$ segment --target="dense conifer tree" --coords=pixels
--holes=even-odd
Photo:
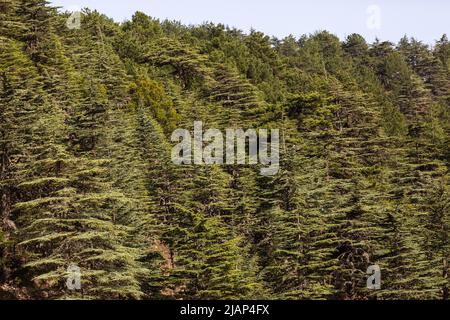
[[[415,39],[402,38],[398,44],[377,41],[371,44],[355,33],[343,41],[325,31],[299,37],[271,38],[253,29],[250,33],[211,23],[194,26],[156,20],[138,11],[131,20],[120,24],[95,11],[83,10],[79,29],[67,29],[68,13],[59,13],[44,0],[0,0],[0,299],[243,299],[450,299],[449,243],[450,85],[450,45],[445,34],[432,48]],[[280,129],[280,171],[272,177],[261,176],[257,165],[178,166],[171,162],[171,134],[177,127],[192,131],[193,121],[203,121],[204,128],[231,129],[269,128]],[[382,268],[382,290],[366,290],[366,269],[373,264]],[[71,263],[81,267],[81,290],[70,291],[65,284]]]

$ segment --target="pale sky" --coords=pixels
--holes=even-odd
[[[446,33],[450,35],[450,1],[446,0],[300,0],[115,0],[49,0],[54,5],[68,9],[88,7],[92,9],[96,9],[119,22],[129,19],[135,11],[141,11],[155,18],[162,20],[167,19],[180,21],[185,24],[199,24],[206,22],[222,23],[248,32],[252,27],[257,30],[281,38],[290,34],[297,37],[303,34],[308,34],[318,30],[328,30],[343,39],[351,33],[360,33],[369,41],[373,41],[377,37],[382,40],[388,40],[396,42],[404,35],[413,36],[427,43],[432,43]]]

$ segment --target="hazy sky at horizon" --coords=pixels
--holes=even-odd
[[[438,0],[345,0],[338,1],[328,0],[218,0],[128,0],[124,1],[98,0],[48,0],[54,5],[69,9],[88,7],[99,11],[119,22],[130,19],[135,11],[141,11],[155,18],[177,20],[185,24],[200,24],[207,21],[226,24],[231,27],[236,27],[247,32],[252,28],[280,38],[291,34],[297,37],[303,34],[307,34],[319,30],[327,30],[337,35],[342,39],[352,33],[360,33],[369,41],[373,41],[377,37],[382,40],[388,40],[396,42],[406,34],[431,44],[445,33],[450,34],[450,1]]]

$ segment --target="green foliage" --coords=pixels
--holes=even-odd
[[[139,76],[130,88],[130,92],[136,105],[142,106],[144,108],[149,108],[154,119],[156,119],[163,127],[167,132],[171,132],[175,130],[179,119],[179,117],[171,99],[167,95],[163,86],[157,82],[151,79],[147,76]]]
[[[0,0],[0,298],[65,299],[449,299],[450,209],[449,203],[450,125],[450,46],[445,35],[432,48],[416,40],[403,38],[397,46],[388,42],[367,43],[361,35],[352,34],[343,42],[326,31],[299,38],[274,39],[254,30],[249,33],[210,23],[188,27],[176,22],[155,20],[140,12],[121,25],[95,11],[83,10],[81,29],[67,30],[67,13],[59,13],[44,0]],[[171,161],[169,136],[176,127],[191,128],[195,120],[202,120],[207,128],[278,128],[281,132],[281,169],[274,177],[260,177],[257,166],[175,166]],[[366,290],[367,267],[375,263],[382,267],[382,291]],[[71,291],[66,288],[67,266],[77,264],[82,270],[82,291]]]

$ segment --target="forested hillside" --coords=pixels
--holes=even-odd
[[[44,0],[0,0],[0,299],[440,299],[450,299],[450,175],[450,43],[445,35],[431,47],[413,38],[402,38],[398,44],[379,41],[371,44],[355,33],[343,41],[325,31],[296,38],[275,39],[254,30],[248,34],[222,25],[185,26],[174,21],[161,22],[137,11],[131,21],[119,24],[96,11],[83,10],[80,29],[67,27],[68,14],[59,13]],[[171,162],[171,134],[175,128],[193,128],[194,121],[203,121],[205,128],[279,128],[282,136],[280,172],[272,177],[260,176],[258,166],[245,165],[211,166],[177,166]],[[369,265],[380,265],[382,272],[382,290],[366,289],[366,271]],[[70,290],[66,287],[67,269],[72,263],[81,267],[82,290]]]

